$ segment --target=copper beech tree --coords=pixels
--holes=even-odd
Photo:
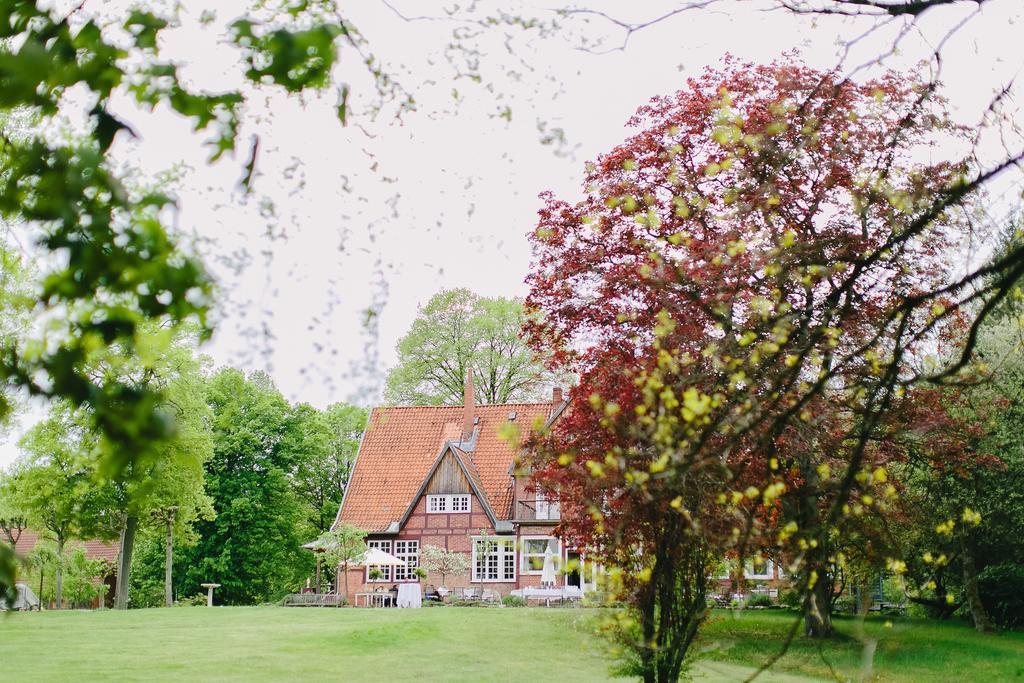
[[[978,185],[1001,169],[975,169],[955,151],[969,148],[970,133],[951,124],[935,88],[894,72],[864,83],[813,70],[789,55],[783,62],[757,66],[728,58],[720,69],[709,69],[674,95],[655,98],[629,121],[637,133],[588,166],[582,199],[573,204],[545,193],[533,244],[527,332],[536,348],[555,352],[555,364],[580,376],[569,410],[552,431],[536,440],[530,459],[541,486],[562,494],[562,533],[606,562],[615,593],[632,607],[616,626],[644,680],[675,681],[705,613],[709,577],[724,557],[772,557],[786,569],[803,595],[806,633],[819,637],[832,633],[830,609],[835,568],[843,564],[841,541],[865,520],[884,513],[897,494],[884,465],[899,449],[890,442],[912,383],[925,380],[915,368],[940,336],[966,331],[968,355],[975,320],[1003,297],[1023,268],[1017,251],[954,280],[945,260],[969,228],[964,207]]]

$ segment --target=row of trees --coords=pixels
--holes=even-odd
[[[149,326],[131,354],[99,353],[92,362],[95,373],[120,373],[122,382],[157,386],[161,402],[155,409],[173,425],[173,435],[161,443],[158,458],[131,461],[117,478],[104,475],[99,435],[86,406],[76,408],[62,401],[53,405],[46,419],[35,426],[20,442],[24,455],[2,479],[5,525],[16,519],[53,539],[56,558],[64,558],[71,539],[107,539],[119,542],[116,605],[164,603],[199,592],[199,583],[213,580],[222,584],[221,595],[229,604],[265,601],[298,585],[313,563],[299,547],[329,528],[336,514],[365,421],[365,411],[342,403],[321,411],[305,404],[290,405],[264,373],[245,374],[229,367],[210,373],[207,360],[195,354],[196,334],[187,328]],[[62,563],[55,563],[55,600],[59,606],[64,598]]]

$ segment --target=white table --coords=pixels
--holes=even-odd
[[[355,595],[355,603],[358,607],[360,598],[363,598],[365,607],[385,607],[391,602],[392,596],[391,591],[374,591],[370,592],[357,592]]]
[[[422,605],[422,593],[420,583],[398,583],[397,607],[402,608],[420,608]]]
[[[583,593],[580,588],[573,586],[553,588],[540,588],[526,587],[522,589],[512,591],[511,595],[521,597],[526,600],[534,599],[539,600],[544,600],[549,607],[552,600],[561,600],[565,599],[574,600],[583,598]]]

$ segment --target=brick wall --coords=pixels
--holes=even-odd
[[[449,551],[462,552],[470,556],[472,551],[472,537],[484,534],[495,535],[495,531],[476,496],[472,495],[470,513],[426,513],[426,497],[420,498],[401,531],[395,535],[370,534],[366,540],[389,540],[394,554],[394,540],[418,540],[421,553],[425,545],[433,545]],[[348,571],[348,600],[354,603],[354,593],[391,588],[396,582],[366,582],[367,574],[365,568],[353,568]],[[483,583],[471,584],[471,570],[461,576],[448,575],[445,584],[448,588],[454,589],[473,586],[487,588],[506,594],[517,586],[513,583]],[[441,574],[432,573],[422,583],[426,585],[441,586]],[[344,583],[339,581],[338,591],[344,592]]]

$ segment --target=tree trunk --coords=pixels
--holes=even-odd
[[[167,532],[165,544],[165,603],[168,607],[173,606],[173,593],[172,578],[173,556],[173,522],[174,524],[173,512],[166,517],[166,530]]]
[[[344,580],[344,589],[343,600],[347,606],[348,588],[347,577],[348,569],[347,560],[344,564],[343,572]],[[336,580],[336,587],[338,582]]]
[[[981,632],[990,632],[994,630],[991,620],[981,600],[979,591],[976,566],[972,547],[966,536],[966,532],[960,532],[960,539],[963,579],[967,602],[976,631]]]
[[[63,575],[63,564],[64,538],[62,534],[57,534],[57,558],[55,578],[55,609],[62,609]]]
[[[831,617],[831,608],[832,604],[831,597],[828,593],[831,583],[825,580],[823,566],[811,566],[808,570],[815,569],[818,574],[818,578],[814,585],[808,589],[804,607],[805,626],[804,631],[805,636],[816,638],[826,638],[835,635]]]
[[[137,519],[134,515],[130,515],[126,517],[122,536],[119,557],[119,563],[116,582],[115,609],[126,610],[128,605],[128,597],[130,578],[131,559],[137,527]]]

